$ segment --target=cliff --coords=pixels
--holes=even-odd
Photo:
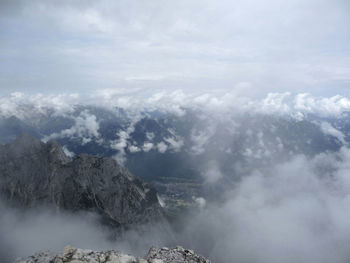
[[[158,201],[156,190],[140,179],[135,177],[125,168],[119,165],[114,159],[82,154],[72,159],[65,154],[61,146],[53,141],[45,143],[31,136],[25,135],[19,137],[13,142],[0,146],[0,191],[1,199],[13,205],[29,208],[41,205],[54,205],[58,210],[79,211],[94,211],[101,215],[103,219],[107,224],[118,227],[152,221],[162,217],[162,211]]]

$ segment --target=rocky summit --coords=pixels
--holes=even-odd
[[[61,146],[52,140],[46,143],[27,135],[22,135],[12,142],[4,145],[0,145],[0,198],[14,205],[28,208],[40,205],[52,205],[60,210],[77,211],[94,211],[101,215],[104,221],[111,225],[118,227],[152,221],[161,217],[162,213],[157,196],[156,190],[140,179],[133,176],[128,170],[117,163],[114,159],[82,154],[74,158],[68,157]]]
[[[117,252],[112,250],[99,252],[90,250],[79,249],[69,246],[68,246],[63,249],[62,253],[57,254],[49,252],[39,252],[34,255],[24,259],[19,259],[14,262],[17,263],[210,263],[210,261],[201,256],[194,253],[194,251],[185,249],[179,246],[175,248],[171,249],[165,247],[163,248],[158,248],[152,247],[144,258],[140,258]]]

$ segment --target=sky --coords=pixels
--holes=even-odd
[[[116,106],[127,108],[156,107],[174,111],[181,116],[184,112],[182,107],[190,105],[200,109],[206,107],[219,116],[227,109],[230,117],[231,108],[261,113],[288,114],[298,118],[304,114],[316,114],[323,117],[338,116],[350,109],[350,0],[344,0],[132,0],[0,0],[0,116],[25,118],[30,115],[29,108],[35,113],[50,106],[63,116],[74,111],[72,105],[82,97],[88,102],[112,108]],[[310,160],[303,156],[297,156],[283,164],[276,164],[269,173],[248,175],[222,206],[205,210],[189,223],[182,238],[184,246],[196,244],[199,251],[206,251],[206,242],[212,247],[211,256],[219,262],[231,262],[234,256],[242,261],[283,262],[347,262],[349,257],[350,227],[348,209],[350,194],[349,166],[350,152],[346,147],[338,153],[324,153]],[[61,248],[68,241],[66,236],[57,236],[56,230],[63,225],[68,227],[62,233],[84,246],[92,248],[90,241],[102,246],[102,238],[93,239],[98,231],[86,223],[74,218],[54,218],[50,215],[29,216],[19,228],[16,215],[5,213],[0,203],[0,210],[4,216],[0,218],[0,242],[4,236],[10,248],[14,243],[24,256],[47,245]],[[99,121],[93,113],[83,112],[78,116],[74,116],[74,124],[71,128],[52,134],[51,138],[88,135],[88,139],[99,139]],[[126,142],[133,126],[117,134],[121,138],[112,146],[122,152],[129,146]],[[322,122],[319,126],[323,132],[344,141],[344,135],[328,123]],[[334,173],[320,178],[315,172],[322,163],[334,168]],[[158,151],[174,150],[184,142],[167,140],[165,145],[157,146]],[[211,138],[204,131],[195,137],[195,151],[202,152],[201,142]],[[219,173],[215,167],[205,174],[208,180]],[[150,143],[138,148],[134,145],[133,151],[150,151]],[[50,234],[32,243],[32,235]],[[86,233],[85,238],[74,239],[79,232]],[[29,102],[34,108],[20,107]],[[219,237],[210,243],[210,236]],[[7,249],[7,245],[0,248],[0,253]]]
[[[0,95],[8,95],[14,92],[51,94],[72,93],[87,94],[115,92],[131,90],[145,94],[156,92],[171,92],[177,90],[199,94],[209,92],[224,93],[228,91],[240,96],[262,97],[271,92],[309,93],[319,96],[347,95],[350,82],[350,3],[346,0],[228,0],[214,1],[204,0],[150,1],[124,0],[80,1],[0,0]]]

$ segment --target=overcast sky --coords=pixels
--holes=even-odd
[[[263,96],[269,92],[308,92],[318,96],[328,96],[338,94],[346,96],[350,86],[350,5],[348,0],[175,0],[138,0],[113,0],[91,1],[87,0],[51,1],[0,0],[0,82],[1,96],[18,90],[27,94],[44,93],[88,93],[128,89],[145,91],[152,90],[170,91],[179,89],[198,93],[210,91],[223,92],[234,91],[238,94]]]

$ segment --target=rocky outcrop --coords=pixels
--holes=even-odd
[[[58,209],[73,211],[96,211],[101,215],[104,221],[113,226],[124,226],[151,221],[160,217],[162,213],[157,197],[156,191],[146,183],[130,174],[127,169],[119,165],[114,159],[82,154],[72,159],[65,154],[61,146],[52,140],[46,143],[24,134],[11,143],[4,145],[0,145],[0,195],[6,200],[13,204],[29,207],[45,204],[52,204]]]
[[[149,251],[145,259],[147,259],[147,262],[154,263],[170,262],[183,263],[209,263],[211,262],[207,259],[197,254],[192,250],[186,249],[180,246],[177,247],[172,249],[170,249],[165,247],[161,248],[152,247]]]
[[[14,262],[17,263],[210,263],[210,261],[199,255],[195,254],[192,250],[188,250],[181,247],[177,247],[172,249],[166,248],[151,248],[148,253],[144,258],[140,258],[129,255],[116,252],[112,250],[99,252],[88,250],[78,249],[67,245],[60,254],[56,254],[49,252],[40,252],[25,259],[19,259]]]

